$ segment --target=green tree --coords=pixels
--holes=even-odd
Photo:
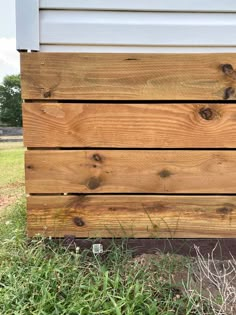
[[[5,77],[2,84],[0,84],[0,122],[1,122],[9,126],[22,126],[22,120],[21,97],[20,75],[10,75]]]

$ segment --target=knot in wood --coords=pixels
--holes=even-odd
[[[229,75],[233,74],[234,70],[232,65],[230,64],[223,64],[222,66],[222,70],[224,74]]]
[[[125,61],[135,61],[139,59],[136,58],[129,58],[125,59]]]
[[[73,221],[76,226],[81,227],[85,225],[84,221],[79,217],[75,217],[74,219],[73,217]]]
[[[94,190],[100,186],[100,179],[96,177],[91,177],[89,180],[87,185],[89,189]]]
[[[229,205],[230,206],[224,206],[217,209],[216,212],[222,215],[230,215],[233,211],[233,207]]]
[[[233,96],[235,93],[235,89],[233,87],[229,87],[225,89],[224,93],[224,97],[222,97],[226,100]]]
[[[159,172],[159,176],[162,178],[166,178],[171,176],[172,174],[169,170],[165,169]]]
[[[214,114],[212,109],[210,108],[201,108],[199,112],[200,116],[205,120],[212,120],[214,118]]]
[[[46,91],[48,92],[44,92],[43,96],[46,98],[52,97],[51,96],[51,91]]]

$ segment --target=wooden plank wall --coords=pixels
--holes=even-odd
[[[185,55],[113,54],[41,53],[21,53],[24,136],[25,145],[27,149],[25,158],[26,178],[26,189],[28,196],[28,235],[33,236],[38,233],[48,236],[61,237],[68,235],[83,238],[89,237],[182,238],[234,238],[236,234],[236,129],[236,70],[236,54],[189,54]]]
[[[236,99],[235,86],[236,75],[235,68],[235,54],[90,54],[68,53],[35,53],[31,54],[22,54],[21,62],[22,76],[22,99],[41,100],[92,100],[96,101],[105,100],[143,100],[213,100]]]

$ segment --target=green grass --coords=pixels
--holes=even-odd
[[[144,315],[152,315],[190,314],[191,306],[186,298],[179,292],[179,288],[171,284],[170,278],[172,273],[183,268],[184,263],[174,259],[170,256],[164,256],[156,263],[143,265],[135,261],[129,251],[123,246],[111,246],[105,257],[92,255],[90,251],[70,251],[57,245],[51,241],[47,242],[40,238],[35,238],[31,244],[27,243],[25,233],[25,202],[19,201],[7,214],[0,226],[0,240],[1,244],[0,255],[0,314],[24,315],[31,314],[58,314],[73,315],[77,314],[86,315],[94,314],[129,315],[137,314]]]
[[[0,143],[0,217],[2,217],[3,209],[13,202],[18,198],[23,195],[24,191],[24,149],[22,143]]]
[[[173,284],[171,275],[182,270],[189,259],[177,259],[171,256],[162,256],[152,263],[143,264],[137,259],[133,259],[131,252],[126,249],[125,243],[121,246],[112,245],[106,252],[105,256],[92,255],[91,250],[82,252],[78,249],[73,252],[56,244],[52,241],[46,241],[41,238],[36,238],[29,244],[26,235],[26,219],[25,200],[21,196],[15,204],[6,209],[0,220],[0,315],[26,315],[30,314],[41,315],[100,315],[104,314],[115,315],[178,315],[197,314],[191,311],[192,307],[188,300],[181,292],[178,286]],[[2,187],[23,181],[23,149],[12,147],[0,151],[0,175],[4,171],[6,175],[1,175],[0,180]]]
[[[23,151],[23,146],[21,143],[17,144],[7,143],[0,143],[0,188],[4,186],[10,185],[12,184],[14,185],[18,183],[22,183],[24,179],[24,166],[23,160],[24,162]]]

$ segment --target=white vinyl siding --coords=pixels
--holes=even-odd
[[[40,0],[40,9],[63,9],[78,10],[82,9],[91,10],[116,10],[139,11],[167,11],[198,12],[236,12],[236,0]]]
[[[236,52],[236,46],[236,1],[227,0],[223,1],[215,0],[183,0],[179,1],[173,0],[160,1],[156,0],[122,0],[118,1],[110,0],[17,0],[17,48],[22,49],[58,52],[127,52],[171,53],[178,52],[184,53],[205,52]]]
[[[70,45],[89,45],[94,46],[99,45],[130,46],[151,46],[155,47],[170,46],[204,46],[208,47],[213,46],[231,46],[233,41],[232,34],[236,34],[236,14],[227,14],[227,20],[225,14],[219,13],[212,14],[200,13],[165,13],[143,12],[87,11],[82,11],[48,10],[40,12],[40,41],[41,45],[47,44]]]
[[[226,53],[230,52],[232,53],[236,53],[236,47],[230,46],[232,47],[181,47],[177,46],[173,47],[164,47],[142,46],[113,46],[109,45],[105,46],[101,46],[97,45],[98,46],[74,45],[40,45],[40,52],[63,52],[94,53],[184,53]]]

